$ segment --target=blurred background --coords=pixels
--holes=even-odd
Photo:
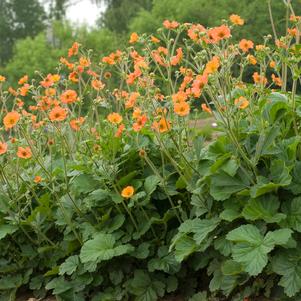
[[[267,1],[271,1],[276,28],[279,34],[284,33],[287,10],[283,0],[131,0],[0,0],[0,74],[4,74],[12,84],[25,73],[34,78],[36,69],[45,74],[54,71],[60,57],[66,55],[68,49],[74,41],[78,41],[89,49],[93,49],[93,53],[99,57],[108,53],[118,48],[122,49],[131,32],[144,33],[155,33],[157,29],[165,19],[176,20],[180,22],[195,22],[208,26],[219,25],[222,19],[227,19],[232,12],[241,15],[246,21],[246,25],[238,29],[235,37],[251,39],[256,43],[261,43],[264,35],[271,33]],[[297,14],[301,14],[301,0],[292,0]]]

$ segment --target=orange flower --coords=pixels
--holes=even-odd
[[[188,29],[187,33],[190,39],[194,41],[194,42],[198,42],[200,37],[200,33],[202,33],[206,32],[206,30],[204,26],[200,24],[192,24],[190,28]]]
[[[85,67],[89,67],[91,64],[91,62],[89,58],[84,57],[80,57],[79,62],[80,66]]]
[[[118,50],[114,53],[111,53],[109,56],[105,57],[102,58],[102,62],[106,63],[110,65],[112,65],[116,64],[116,62],[120,60],[122,53],[120,50]]]
[[[18,122],[20,118],[20,114],[18,112],[14,111],[8,113],[6,113],[8,114],[4,117],[3,122],[4,125],[6,130],[13,128]]]
[[[69,124],[70,124],[70,127],[75,131],[79,131],[81,126],[85,121],[85,118],[84,117],[80,117],[76,119],[72,119]]]
[[[69,104],[75,102],[77,99],[77,92],[73,90],[67,90],[61,95],[60,99],[61,98],[62,103]]]
[[[117,138],[121,137],[123,130],[124,132],[125,126],[124,124],[120,124],[115,134],[116,139]]]
[[[35,176],[34,181],[36,183],[40,183],[42,180],[41,176]]]
[[[136,103],[137,99],[140,95],[140,93],[138,92],[132,92],[130,95],[129,99],[127,100],[125,104],[125,108],[128,109],[134,107],[135,103]]]
[[[287,30],[288,34],[294,37],[297,35],[297,28],[288,28]]]
[[[167,121],[166,118],[161,118],[158,123],[156,120],[153,124],[153,128],[159,132],[162,133],[166,132],[170,130],[171,125],[170,121]]]
[[[254,43],[250,40],[242,39],[239,43],[239,47],[243,52],[247,52],[250,50],[248,49],[253,49],[254,45]]]
[[[210,64],[207,65],[205,70],[204,75],[197,75],[195,79],[192,84],[191,91],[192,95],[197,98],[200,97],[203,88],[208,82],[208,73],[209,75],[211,71],[214,71],[213,64],[212,62],[212,65]],[[219,67],[216,65],[217,69]],[[215,63],[218,64],[217,62]]]
[[[66,66],[69,70],[73,70],[74,68],[74,64],[70,63],[66,58],[62,57],[60,58],[60,62]]]
[[[17,156],[20,158],[24,159],[28,159],[32,157],[32,153],[30,147],[18,147]]]
[[[151,36],[151,41],[154,43],[158,43],[161,41],[159,39],[154,36]]]
[[[30,86],[29,84],[25,84],[20,88],[20,92],[19,92],[21,96],[26,96],[28,93]]]
[[[135,191],[133,186],[128,186],[124,188],[121,192],[121,196],[128,199],[129,198],[131,198],[134,194]]]
[[[144,126],[147,121],[147,117],[146,115],[142,115],[138,117],[136,121],[133,125],[133,129],[135,132],[139,132]]]
[[[182,116],[187,116],[190,112],[190,107],[188,103],[186,102],[182,102],[178,103],[175,103],[174,106],[174,112],[178,115],[184,117]]]
[[[75,83],[79,82],[78,75],[79,74],[75,71],[74,71],[70,73],[68,77],[69,80]]]
[[[208,113],[211,114],[212,114],[212,110],[205,104],[203,103],[201,106],[201,107],[203,111]]]
[[[258,72],[255,72],[252,77],[253,77],[254,83],[259,84],[267,85],[265,84],[267,84],[267,80],[265,76],[258,74]]]
[[[172,66],[174,66],[178,65],[181,61],[183,57],[183,53],[182,48],[179,48],[176,50],[177,54],[171,58],[171,62],[170,62]]]
[[[59,74],[55,74],[51,76],[51,77],[53,81],[53,82],[57,82],[60,81],[60,75]]]
[[[291,15],[290,16],[290,21],[293,22],[298,22],[301,18],[301,16]]]
[[[54,82],[51,74],[48,74],[46,78],[40,82],[41,86],[45,88],[48,88],[54,84]]]
[[[24,75],[23,77],[19,79],[18,84],[21,85],[22,85],[28,81],[28,75]]]
[[[47,88],[49,89],[45,89],[45,95],[48,96],[54,96],[56,93],[56,89],[54,88]]]
[[[135,32],[133,32],[130,37],[129,43],[131,43],[132,44],[137,42],[139,38],[139,35]]]
[[[93,80],[92,80],[91,84],[94,89],[98,91],[102,90],[105,86],[104,82],[103,84],[102,81],[95,79]]]
[[[57,121],[62,121],[66,119],[68,114],[66,110],[66,109],[63,108],[59,106],[57,106],[51,110],[49,114],[49,118],[52,122]]]
[[[229,27],[225,25],[221,25],[221,26],[213,28],[211,31],[211,36],[212,36],[214,41],[217,42],[221,40],[230,38],[231,36],[231,32]]]
[[[278,39],[275,41],[275,45],[279,48],[282,48],[287,49],[288,47],[285,43],[284,41]]]
[[[5,142],[1,142],[0,140],[0,155],[2,155],[6,153],[7,151],[8,146],[7,145]]]
[[[166,20],[163,22],[163,26],[167,29],[176,29],[179,25],[179,23],[175,21],[172,21]]]
[[[272,80],[274,83],[276,85],[280,87],[282,86],[282,82],[281,78],[275,76],[275,74],[272,74],[271,76]]]
[[[107,117],[107,119],[110,123],[115,124],[119,124],[121,123],[123,119],[121,115],[117,113],[113,112],[114,113],[110,113]]]
[[[135,108],[132,115],[133,119],[136,119],[140,117],[142,112],[140,108],[136,107],[138,108]]]
[[[70,57],[76,55],[77,55],[79,48],[80,44],[76,42],[74,42],[72,46],[68,51],[68,57]]]
[[[275,61],[271,61],[269,64],[269,65],[271,68],[275,68],[276,66],[276,62]]]
[[[186,93],[184,91],[181,91],[177,92],[178,93],[172,95],[172,99],[174,103],[174,104],[184,102],[186,101],[188,97]]]
[[[21,99],[17,98],[16,101],[16,105],[20,108],[22,108],[24,105],[24,103]]]
[[[220,65],[220,61],[218,57],[216,56],[214,56],[206,65],[204,72],[204,76],[205,75],[211,74],[217,71]]]
[[[239,15],[233,14],[229,16],[229,18],[231,22],[235,25],[239,25],[240,26],[244,25],[244,19],[242,19]]]
[[[248,55],[247,58],[250,64],[255,65],[257,64],[257,62],[256,58],[252,55]]]
[[[241,96],[240,97],[234,100],[235,105],[237,105],[240,109],[244,109],[248,107],[249,106],[249,102],[245,97]]]
[[[0,76],[0,82],[2,82],[6,81],[6,77],[5,77],[1,75]]]

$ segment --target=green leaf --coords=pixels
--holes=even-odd
[[[175,257],[178,262],[181,262],[187,257],[195,251],[197,246],[196,245],[195,241],[191,238],[185,235],[184,235],[177,239],[175,246]]]
[[[60,278],[55,278],[48,283],[45,288],[47,289],[45,290],[51,290],[52,288],[54,296],[55,295],[58,295],[63,293],[67,291],[72,288],[72,284],[64,279],[63,277],[58,277]]]
[[[288,109],[287,98],[283,95],[279,93],[274,92],[273,94],[272,92],[268,99],[269,101],[265,106],[263,110],[263,115],[265,119],[269,120],[271,124],[278,120],[285,114]]]
[[[99,182],[95,180],[93,176],[92,175],[84,174],[80,174],[79,176],[75,177],[71,183],[72,190],[77,194],[84,193],[88,193],[94,190],[99,187]]]
[[[150,249],[151,244],[147,242],[142,242],[144,243],[139,244],[130,255],[136,258],[141,259],[145,259],[149,256],[150,252],[149,247]]]
[[[200,292],[196,294],[194,294],[191,298],[190,297],[188,301],[208,301],[207,296],[207,292]]]
[[[266,234],[265,239],[264,239],[266,243],[285,246],[289,241],[293,232],[291,229],[283,228],[285,229],[274,230],[276,231],[271,232],[271,231]]]
[[[91,207],[97,206],[98,207],[104,207],[110,205],[111,203],[110,193],[107,191],[103,189],[98,189],[93,191],[92,191],[85,200],[91,204]]]
[[[45,276],[53,276],[58,274],[59,272],[59,266],[54,266],[50,269],[52,270],[47,271],[44,275]]]
[[[135,270],[134,274],[134,278],[129,281],[128,284],[128,288],[129,292],[136,296],[138,296],[134,299],[137,301],[156,301],[161,297],[164,295],[165,287],[165,285],[161,282],[150,277],[149,274],[142,270]]]
[[[127,253],[131,252],[134,248],[130,244],[122,245],[116,245],[116,242],[114,236],[110,234],[105,234],[99,233],[95,238],[84,243],[81,250],[80,254],[80,258],[82,263],[93,261],[99,262],[108,260],[114,258],[112,257],[120,256]]]
[[[228,296],[238,284],[238,275],[225,275],[222,273],[220,264],[218,261],[214,260],[215,261],[212,261],[208,268],[208,273],[211,274],[213,273],[213,277],[210,282],[209,287],[210,291],[214,292],[217,291],[222,290],[225,295]]]
[[[231,159],[232,154],[230,153],[226,153],[213,163],[210,169],[211,173],[215,173],[222,169],[225,172],[231,176],[234,176],[239,166],[237,163],[237,161],[233,159]]]
[[[284,161],[280,160],[273,160],[270,168],[271,173],[270,177],[271,177],[273,183],[276,183],[281,185],[282,186],[286,186],[290,184],[292,179],[292,178],[290,175],[290,171],[286,166]]]
[[[135,178],[135,177],[138,173],[137,171],[133,171],[131,172],[125,176],[123,177],[119,180],[118,179],[117,186],[122,187],[126,186],[127,185],[131,182],[131,180]]]
[[[227,256],[229,256],[231,253],[232,247],[232,243],[224,238],[224,236],[222,236],[214,240],[214,248],[219,251],[222,255]]]
[[[281,187],[281,185],[273,183],[265,183],[261,182],[251,187],[250,192],[250,194],[252,198],[256,198],[263,195],[276,190],[280,187]]]
[[[267,254],[273,249],[275,245],[282,245],[288,242],[291,236],[292,231],[288,229],[283,229],[272,232],[268,232],[265,237],[259,232],[258,228],[253,225],[244,225],[233,230],[228,234],[226,238],[231,241],[235,242],[235,243],[232,249],[232,256],[235,261],[242,264],[243,268],[247,272],[252,276],[255,276],[259,274],[267,264],[268,260]]]
[[[260,134],[258,141],[256,144],[256,151],[254,157],[254,161],[256,165],[260,157],[268,151],[271,145],[275,142],[275,138],[279,135],[280,129],[280,127],[278,126],[270,126],[272,127],[268,127],[266,131]]]
[[[123,214],[119,214],[115,216],[108,219],[105,224],[103,228],[103,230],[107,232],[108,233],[112,233],[117,230],[121,228],[125,221],[125,216]]]
[[[59,270],[59,275],[65,275],[63,274],[71,275],[75,272],[79,264],[79,259],[78,255],[74,255],[67,258],[64,263],[61,264]]]
[[[282,276],[280,280],[279,285],[283,287],[285,293],[288,297],[292,297],[296,295],[301,289],[301,262],[300,253],[299,249],[293,249],[295,250],[289,249],[291,250],[286,250],[273,257],[272,262],[272,270],[276,273]]]
[[[258,197],[269,192],[275,191],[279,188],[288,186],[291,182],[292,178],[291,178],[289,169],[286,167],[284,161],[280,160],[276,160],[272,161],[270,169],[271,172],[269,178],[270,179],[260,176],[257,179],[257,184],[252,187],[250,191],[251,197],[254,198]]]
[[[224,262],[221,267],[221,270],[224,275],[235,275],[239,274],[243,272],[243,269],[240,263],[236,262],[232,260],[228,260]]]
[[[110,272],[109,275],[111,281],[115,286],[119,285],[122,281],[124,276],[122,271],[120,270],[114,270]]]
[[[301,232],[301,197],[296,197],[298,198],[295,198],[291,201],[284,204],[284,211],[287,215],[287,219],[286,221],[288,226],[299,232]]]
[[[177,277],[173,276],[169,276],[168,278],[167,276],[166,283],[166,292],[169,293],[176,291],[178,287],[178,281]]]
[[[18,227],[14,225],[6,224],[2,225],[0,225],[0,240],[6,237],[6,235],[8,235],[12,234],[18,230]]]
[[[236,219],[240,217],[241,216],[240,212],[239,212],[234,209],[226,209],[220,214],[220,218],[229,222],[231,222]]]
[[[218,218],[206,219],[201,219],[197,218],[192,220],[187,220],[180,225],[179,230],[180,233],[194,233],[193,237],[197,244],[201,244],[210,232],[211,232],[216,228],[220,221],[220,219]]]
[[[250,199],[248,203],[245,206],[242,212],[242,214],[245,219],[253,221],[261,219],[268,223],[278,223],[286,217],[285,214],[279,213],[277,213],[280,205],[279,200],[275,197],[271,195],[267,195],[259,198],[254,199]]]
[[[301,163],[300,161],[296,161],[295,164],[293,171],[293,175],[291,184],[287,187],[291,192],[295,195],[301,194],[301,176],[300,178],[301,170]]]
[[[176,261],[175,255],[172,253],[169,254],[160,258],[156,258],[158,257],[151,259],[148,263],[148,270],[151,272],[153,272],[157,270],[160,271],[164,271],[164,272],[169,274],[173,274],[179,271],[181,267],[181,266],[178,261]]]
[[[197,224],[196,228],[193,229],[194,234],[193,237],[197,244],[201,244],[205,239],[209,233],[213,231],[218,225],[220,221],[218,218],[212,218],[214,219],[206,220],[200,220]]]
[[[19,274],[15,275],[8,275],[2,276],[4,277],[0,279],[0,290],[16,289],[16,288],[20,287],[23,283],[22,284],[23,277]]]
[[[155,175],[150,175],[152,176],[148,176],[145,180],[144,186],[145,192],[149,195],[151,195],[156,189],[156,188],[160,182],[160,178],[159,177]]]
[[[210,193],[213,198],[218,201],[225,200],[230,197],[233,193],[238,192],[244,189],[248,188],[248,184],[241,180],[240,178],[231,176],[226,173],[227,172],[220,171],[218,175],[213,175],[211,178]]]

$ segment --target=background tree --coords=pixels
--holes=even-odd
[[[38,0],[0,0],[0,38],[1,42],[0,47],[0,65],[2,65],[8,61],[12,54],[13,46],[16,40],[23,38],[36,36],[40,32],[45,28],[45,21],[46,17],[45,12]]]
[[[152,0],[108,0],[102,3],[106,3],[106,9],[100,18],[100,23],[99,21],[100,26],[105,27],[115,32],[122,33],[128,32],[130,23],[133,18],[136,17],[137,13],[142,10],[150,11],[152,8]]]
[[[154,0],[153,5],[151,10],[141,9],[137,15],[131,20],[128,26],[131,31],[144,32],[150,33],[155,31],[161,24],[164,19],[170,19],[182,22],[195,22],[200,23],[206,26],[213,26],[220,24],[220,20],[224,19],[228,19],[229,15],[235,13],[240,15],[246,20],[246,24],[236,32],[237,37],[242,36],[261,43],[264,35],[271,33],[271,24],[268,11],[267,1],[257,0],[250,1],[248,0],[186,0],[182,1],[174,0]],[[283,34],[285,29],[285,24],[286,6],[283,1],[271,1],[275,25],[278,33]],[[301,14],[301,0],[297,0],[293,3],[297,14]]]

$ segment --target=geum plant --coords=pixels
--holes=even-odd
[[[1,300],[13,300],[17,290],[31,289],[39,298],[51,293],[61,300],[126,300],[155,301],[166,295],[179,293],[186,300],[255,300],[256,296],[285,300],[299,300],[301,296],[301,261],[300,252],[301,212],[301,160],[300,137],[301,101],[296,92],[300,81],[300,18],[292,13],[288,34],[272,43],[268,36],[261,46],[243,38],[237,45],[231,39],[231,31],[245,23],[238,15],[231,15],[229,21],[215,28],[206,28],[199,24],[182,24],[167,20],[154,36],[131,34],[129,48],[115,52],[95,63],[95,54],[86,51],[77,42],[69,49],[68,58],[61,58],[57,72],[30,82],[26,75],[20,79],[18,88],[6,87],[5,77],[1,75],[1,119],[3,124],[0,148],[0,284]],[[203,114],[200,109],[217,120],[219,135],[212,141],[205,141],[201,134],[200,119]],[[251,67],[254,71],[253,79],[244,79]],[[292,75],[292,88],[288,89],[287,80]]]

